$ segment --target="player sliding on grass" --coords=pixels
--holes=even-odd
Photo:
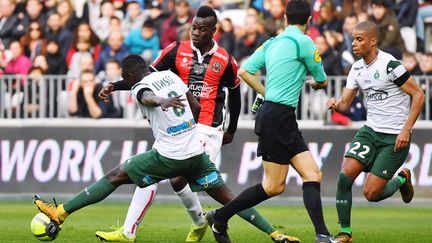
[[[210,212],[206,216],[217,242],[231,242],[227,233],[227,222],[234,215],[242,210],[256,205],[270,198],[282,193],[285,189],[289,165],[299,173],[303,181],[303,201],[315,229],[315,243],[332,243],[336,242],[330,234],[324,222],[320,192],[321,172],[307,146],[298,128],[295,111],[298,103],[306,72],[310,71],[315,80],[309,83],[314,90],[327,87],[326,77],[318,51],[313,41],[306,34],[311,18],[311,8],[306,0],[290,0],[286,8],[286,18],[287,26],[283,33],[267,41],[251,55],[242,66],[239,72],[244,81],[256,91],[265,96],[265,100],[257,115],[255,123],[255,132],[259,137],[257,155],[262,156],[263,162],[264,174],[262,182],[245,190],[233,200],[221,208]],[[253,75],[264,66],[266,70],[266,87]]]
[[[182,176],[186,179],[193,191],[205,191],[218,202],[225,204],[235,197],[226,186],[215,166],[205,154],[196,129],[196,123],[200,110],[200,106],[182,80],[171,71],[165,71],[150,73],[143,59],[137,55],[129,55],[122,63],[122,77],[133,87],[131,93],[138,103],[144,116],[148,117],[155,139],[152,150],[132,157],[110,171],[102,178],[83,190],[70,200],[57,206],[46,202],[34,194],[34,202],[40,210],[58,224],[62,224],[70,214],[88,205],[99,202],[109,195],[120,185],[133,183],[142,188],[153,184],[165,179]],[[238,213],[241,217],[255,224],[269,224],[253,207]],[[286,236],[276,230],[271,236],[275,242],[300,242],[297,238]],[[129,241],[126,237],[124,241]]]
[[[364,185],[364,194],[368,201],[377,202],[392,196],[399,188],[404,202],[408,203],[413,199],[414,191],[411,182],[410,170],[406,168],[402,169],[396,177],[392,179],[397,170],[401,167],[407,157],[409,150],[411,130],[423,108],[425,97],[423,92],[400,62],[391,55],[378,49],[379,35],[379,30],[377,25],[370,21],[359,23],[352,32],[353,40],[352,45],[354,53],[362,58],[354,63],[348,76],[346,87],[338,101],[333,98],[327,102],[327,107],[338,112],[346,111],[355,97],[359,88],[364,92],[368,112],[366,123],[356,134],[346,154],[339,177],[336,195],[336,204],[341,230],[335,237],[341,242],[352,242],[352,233],[350,220],[352,201],[352,186],[355,179],[363,171],[369,172]]]

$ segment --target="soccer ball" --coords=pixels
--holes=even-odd
[[[31,231],[36,238],[37,239],[41,241],[51,241],[55,239],[58,235],[59,231],[61,230],[61,226],[52,221],[49,217],[42,213],[37,213],[34,217],[31,222]]]

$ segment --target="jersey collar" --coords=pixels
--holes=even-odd
[[[211,50],[203,54],[201,54],[200,50],[194,46],[192,41],[190,41],[190,45],[194,52],[195,51],[197,53],[198,59],[198,63],[202,63],[205,57],[214,53],[215,53],[218,48],[218,46],[217,42],[213,39],[213,46]]]

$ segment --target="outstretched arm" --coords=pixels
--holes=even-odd
[[[333,98],[327,101],[327,108],[341,113],[345,112],[349,107],[356,96],[358,89],[352,89],[344,88],[344,89],[341,96],[338,101],[337,101]]]
[[[105,86],[102,88],[98,95],[100,99],[106,103],[110,102],[108,98],[111,93],[118,90],[130,90],[131,88],[129,84],[124,80],[119,80],[121,81],[114,82],[110,82]]]

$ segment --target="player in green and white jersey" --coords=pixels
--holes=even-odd
[[[392,196],[399,189],[404,202],[408,203],[413,199],[414,191],[411,181],[411,174],[409,169],[403,168],[394,179],[393,176],[403,164],[409,152],[411,130],[422,110],[425,98],[424,93],[400,62],[391,55],[378,49],[379,37],[379,31],[377,25],[370,21],[359,23],[353,30],[353,52],[362,58],[353,64],[347,79],[347,83],[342,95],[337,101],[332,97],[327,103],[327,108],[340,112],[346,111],[355,97],[360,88],[363,92],[365,97],[367,110],[367,119],[365,124],[355,136],[346,154],[339,177],[336,196],[336,204],[341,230],[335,238],[341,242],[352,242],[352,233],[350,220],[352,201],[352,183],[362,171],[369,172],[364,185],[364,194],[367,200],[377,202]]]
[[[224,185],[224,182],[215,166],[204,152],[196,126],[200,110],[200,104],[195,99],[184,82],[175,74],[171,71],[165,71],[150,73],[144,60],[138,55],[129,55],[122,62],[122,77],[132,88],[131,92],[142,112],[148,119],[152,128],[155,139],[152,150],[134,156],[124,162],[108,172],[104,177],[86,188],[65,203],[57,206],[41,199],[38,195],[34,195],[34,202],[38,209],[59,225],[63,223],[70,214],[86,206],[99,202],[108,196],[120,185],[133,183],[142,188],[152,185],[166,179],[181,176],[185,178],[193,191],[205,191],[219,203],[226,204],[236,196]],[[253,225],[270,224],[253,208],[249,208],[237,213],[241,217]],[[273,241],[280,243],[285,242],[300,242],[297,238],[288,236],[278,231],[273,231],[270,235]],[[129,237],[121,231],[114,231],[119,234],[115,241],[135,242],[135,237]],[[100,235],[95,235],[103,241],[109,240]]]

